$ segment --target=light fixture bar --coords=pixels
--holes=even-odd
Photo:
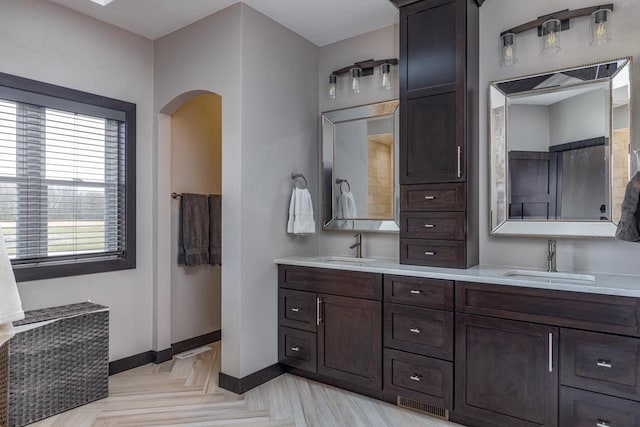
[[[597,11],[603,9],[607,9],[613,11],[613,4],[604,4],[600,5],[572,10],[567,9],[555,12],[545,15],[539,17],[535,20],[517,26],[502,32],[501,36],[508,33],[518,34],[532,29],[537,28],[540,37],[542,35],[541,30],[542,24],[552,19],[556,19],[561,21],[563,31],[569,29],[569,20],[577,17],[588,16]]]

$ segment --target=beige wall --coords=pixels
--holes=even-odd
[[[171,191],[179,193],[221,194],[222,188],[222,98],[214,94],[199,95],[187,102],[171,116]],[[174,343],[209,333],[221,329],[220,309],[221,305],[221,268],[207,265],[192,267],[179,266],[177,262],[179,225],[179,200],[175,200],[171,205],[172,243],[171,286],[171,342]]]

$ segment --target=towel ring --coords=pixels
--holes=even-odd
[[[337,185],[338,183],[341,194],[344,194],[342,184],[345,183],[347,184],[348,192],[351,192],[351,189],[350,184],[347,179],[342,179],[338,178],[336,179],[336,183]]]
[[[298,179],[302,179],[304,182],[304,187],[302,187],[303,189],[308,187],[308,185],[306,177],[302,174],[291,173],[291,178],[293,181],[295,186],[297,178]]]

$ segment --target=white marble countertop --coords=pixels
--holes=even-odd
[[[285,257],[276,259],[274,263],[288,265],[386,274],[450,280],[545,289],[633,297],[640,298],[640,276],[591,273],[577,273],[593,276],[594,281],[585,281],[572,279],[514,276],[507,276],[508,273],[516,271],[541,272],[542,270],[527,269],[515,267],[482,265],[467,269],[461,269],[426,267],[399,264],[397,260],[377,258],[363,264],[336,262],[328,262],[321,260],[330,255],[306,255]]]

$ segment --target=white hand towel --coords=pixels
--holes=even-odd
[[[14,333],[12,322],[23,319],[24,315],[13,272],[6,248],[1,228],[0,229],[0,346],[13,337]]]
[[[341,193],[338,197],[338,218],[346,219],[353,218],[357,218],[357,212],[356,208],[355,199],[352,192],[349,191]]]
[[[287,226],[287,233],[292,234],[294,233],[295,213],[296,190],[296,188],[295,187],[292,192],[289,209],[289,216]]]
[[[311,234],[315,233],[315,223],[313,213],[313,207],[310,193],[309,193],[308,189],[303,189],[295,188],[292,193],[289,212],[289,219],[287,229],[287,233],[300,235]]]

